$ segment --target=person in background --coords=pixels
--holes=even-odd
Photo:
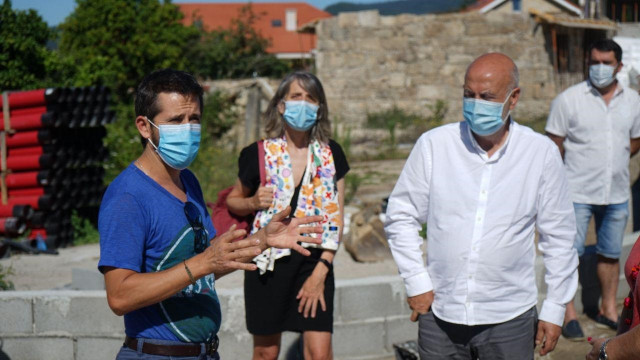
[[[277,359],[280,349],[282,331],[302,332],[305,359],[332,359],[333,304],[334,290],[333,260],[342,235],[344,191],[344,177],[350,168],[339,144],[328,138],[331,134],[327,102],[321,82],[309,72],[295,72],[286,76],[280,84],[266,111],[266,131],[268,138],[244,148],[240,153],[238,179],[234,188],[226,199],[230,212],[243,216],[255,213],[251,233],[258,232],[270,223],[274,215],[290,206],[294,217],[321,215],[323,232],[321,245],[302,244],[311,251],[311,256],[306,258],[286,250],[268,249],[254,259],[260,272],[245,272],[244,287],[247,329],[253,336],[253,359]],[[261,184],[258,156],[258,146],[264,147],[264,157],[266,184]]]
[[[266,248],[291,248],[306,256],[310,253],[297,242],[320,243],[320,239],[302,235],[322,233],[319,226],[298,227],[323,220],[318,216],[286,220],[290,209],[275,214],[268,225],[245,239],[246,231],[231,229],[218,237],[205,207],[201,188],[194,174],[186,169],[197,155],[200,141],[200,121],[202,113],[203,91],[193,75],[180,71],[165,68],[147,75],[137,87],[135,103],[135,124],[143,142],[143,150],[140,156],[115,178],[106,190],[99,212],[100,256],[98,268],[104,275],[108,304],[115,314],[124,316],[126,339],[116,359],[219,359],[217,334],[221,323],[220,303],[215,290],[215,280],[237,269],[252,271],[257,267],[247,262]]]
[[[629,296],[625,298],[621,315],[621,319],[618,325],[618,336],[608,339],[602,338],[593,340],[589,339],[592,348],[585,358],[588,360],[635,360],[639,358],[640,350],[640,307],[640,282],[638,275],[640,271],[640,237],[634,245],[626,262],[624,269],[625,277],[630,288]]]
[[[389,200],[386,216],[385,229],[391,250],[405,284],[412,321],[419,321],[419,351],[421,359],[533,359],[535,346],[540,346],[540,354],[545,355],[554,349],[560,334],[565,305],[574,296],[577,286],[577,255],[572,246],[575,235],[575,219],[568,193],[568,186],[559,151],[550,140],[515,122],[509,115],[519,101],[518,70],[514,62],[504,54],[490,53],[481,56],[471,63],[465,75],[463,90],[463,122],[444,125],[424,133],[413,148]],[[538,318],[536,307],[538,299],[534,270],[535,248],[535,229],[539,234],[538,247],[544,258],[547,293]],[[419,230],[427,223],[427,264],[425,268]]]
[[[629,213],[628,204],[630,195],[629,158],[640,149],[640,96],[634,91],[621,85],[615,77],[622,67],[622,48],[611,39],[595,41],[589,48],[589,79],[567,89],[556,97],[552,103],[545,130],[558,147],[563,157],[577,224],[577,234],[574,244],[580,258],[584,262],[585,243],[589,222],[594,216],[597,236],[596,252],[598,256],[597,272],[602,294],[602,299],[598,313],[590,314],[599,326],[616,329],[618,320],[616,297],[619,274],[619,261],[624,233]],[[562,335],[571,340],[584,340],[584,334],[578,321],[573,299],[567,305]]]

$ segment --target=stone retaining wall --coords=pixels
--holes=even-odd
[[[554,70],[548,54],[542,27],[536,25],[528,14],[480,14],[476,12],[433,15],[414,15],[380,16],[377,11],[349,12],[323,20],[317,26],[317,48],[316,61],[317,73],[325,88],[333,121],[339,123],[340,128],[350,127],[354,140],[373,137],[371,130],[362,128],[368,113],[384,111],[395,105],[406,111],[427,116],[430,112],[429,107],[438,100],[446,101],[449,109],[446,121],[461,121],[462,86],[467,66],[478,56],[487,52],[500,51],[513,58],[519,68],[522,97],[513,115],[520,121],[533,119],[547,115],[551,101],[557,93],[553,76]]]

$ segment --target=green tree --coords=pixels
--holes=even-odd
[[[10,0],[5,0],[0,7],[0,89],[4,90],[25,89],[36,88],[42,86],[47,73],[47,63],[52,63],[53,54],[45,47],[51,35],[51,33],[45,21],[32,9],[26,11],[12,10],[12,4]]]
[[[154,70],[170,67],[186,70],[190,61],[184,52],[199,40],[199,31],[194,26],[184,26],[180,21],[183,17],[178,7],[167,1],[149,0],[126,1],[118,0],[76,0],[77,4],[75,10],[60,26],[61,31],[60,52],[73,59],[78,68],[74,84],[80,86],[100,84],[107,85],[114,91],[118,101],[131,101],[130,94],[142,77]]]
[[[288,64],[272,55],[265,53],[270,41],[256,31],[254,26],[258,18],[250,4],[241,8],[237,18],[232,19],[231,26],[226,29],[216,29],[209,32],[200,29],[202,35],[201,40],[192,50],[193,68],[194,73],[206,78],[214,79],[233,78],[246,78],[254,75],[280,77],[291,69]]]
[[[76,9],[59,27],[61,32],[59,50],[63,59],[71,61],[75,65],[74,85],[81,86],[101,84],[110,87],[113,91],[118,121],[108,126],[108,134],[105,142],[110,149],[111,159],[106,166],[107,173],[105,181],[109,181],[140,153],[140,145],[139,136],[133,123],[134,116],[133,105],[133,91],[143,77],[154,70],[170,67],[178,69],[188,69],[189,60],[185,52],[198,41],[200,35],[195,27],[183,25],[180,21],[183,16],[178,7],[167,1],[149,0],[126,1],[118,0],[76,0]]]

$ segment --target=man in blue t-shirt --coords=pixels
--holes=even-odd
[[[233,228],[218,237],[205,206],[202,191],[194,174],[186,169],[196,156],[199,148],[203,90],[192,75],[180,71],[166,69],[150,73],[138,86],[135,99],[136,126],[141,136],[144,149],[141,155],[112,182],[105,193],[100,210],[99,223],[101,256],[98,267],[104,275],[109,307],[118,315],[124,315],[126,339],[116,359],[168,359],[174,357],[201,359],[218,359],[216,334],[221,324],[221,308],[215,289],[215,280],[237,269],[256,270],[250,260],[268,247],[292,248],[306,256],[310,253],[297,242],[319,243],[320,239],[301,235],[321,232],[321,227],[303,225],[321,221],[322,217],[287,219],[288,210],[276,215],[267,227],[244,240],[246,231]]]

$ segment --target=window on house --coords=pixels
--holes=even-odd
[[[294,7],[293,9],[286,9],[285,15],[286,25],[286,30],[289,31],[296,31],[298,25],[297,24],[297,11]]]
[[[282,21],[279,19],[275,19],[271,20],[271,23],[272,27],[281,27],[282,25]]]

